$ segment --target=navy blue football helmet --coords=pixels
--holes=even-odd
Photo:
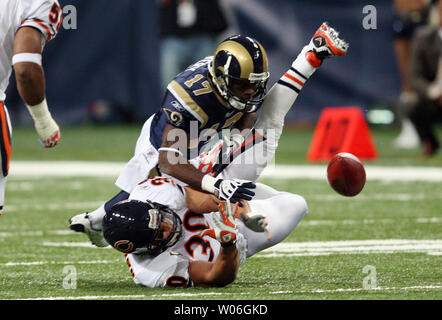
[[[124,253],[141,254],[147,254],[152,256],[156,256],[175,244],[178,240],[181,234],[182,226],[181,220],[177,214],[167,207],[150,201],[124,200],[114,205],[104,217],[102,225],[104,237],[108,243],[116,249]],[[164,240],[163,233],[160,228],[160,224],[167,220],[172,224],[170,235]]]
[[[213,59],[209,67],[212,82],[213,82],[223,98],[235,109],[242,110],[249,106],[255,106],[260,104],[263,100],[267,92],[266,88],[269,77],[267,55],[265,50],[259,42],[252,38],[239,35],[234,35],[221,42],[216,49]],[[250,98],[244,99],[235,94],[232,90],[232,80],[236,80],[247,83],[252,85],[254,92]]]

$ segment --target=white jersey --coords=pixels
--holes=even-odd
[[[135,283],[150,287],[183,287],[192,286],[188,271],[189,263],[195,260],[213,262],[217,259],[220,249],[220,243],[216,240],[208,236],[203,237],[201,236],[205,229],[213,228],[214,224],[210,215],[193,213],[186,207],[185,190],[172,179],[161,177],[156,177],[147,180],[136,187],[130,195],[129,199],[144,201],[148,200],[161,204],[166,205],[176,213],[180,218],[182,222],[182,233],[179,240],[176,244],[159,255],[153,258],[147,255],[138,255],[130,254],[126,255],[126,260],[129,266],[134,279]],[[244,263],[246,256],[246,241],[243,235],[238,232],[237,239],[237,247],[239,251],[240,260],[240,264]]]
[[[62,11],[57,0],[1,0],[0,3],[0,101],[4,101],[6,97],[5,92],[8,85],[12,67],[13,46],[15,35],[18,29],[25,26],[33,27],[40,30],[46,43],[55,37],[62,21]]]

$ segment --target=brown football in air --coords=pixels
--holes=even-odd
[[[335,155],[330,161],[327,168],[327,178],[330,185],[335,191],[342,195],[350,197],[355,196],[361,192],[366,182],[366,175],[364,167],[360,160],[357,157],[350,153],[343,152]]]

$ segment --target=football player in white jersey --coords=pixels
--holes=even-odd
[[[103,240],[119,251],[126,253],[126,260],[136,283],[150,287],[187,287],[191,286],[218,287],[227,285],[235,280],[239,267],[249,257],[284,240],[295,228],[308,211],[307,203],[302,196],[286,192],[281,192],[257,182],[255,197],[249,201],[241,200],[242,206],[221,200],[211,194],[197,191],[177,180],[166,177],[155,177],[138,184],[127,199],[112,206],[101,221]],[[191,160],[192,164],[204,173],[225,179],[238,178],[257,181],[264,168],[273,158],[283,129],[285,117],[306,81],[323,62],[318,56],[344,55],[348,47],[327,24],[322,24],[309,45],[304,48],[287,72],[270,91],[262,106],[261,112],[253,130],[241,145],[232,147],[226,153],[230,157],[225,163],[220,150],[225,141],[220,141],[206,154]],[[311,47],[322,48],[312,53]],[[339,47],[332,47],[333,43],[339,43]]]
[[[279,138],[283,129],[285,116],[294,103],[305,83],[321,64],[325,58],[345,55],[349,45],[340,38],[337,31],[324,22],[320,28],[316,31],[309,44],[305,46],[293,63],[291,67],[270,90],[263,100],[260,114],[250,134],[244,139],[240,136],[239,142],[231,143],[225,152],[218,152],[223,146],[222,142],[217,144],[207,157],[199,157],[188,162],[198,169],[198,176],[203,176],[204,181],[210,181],[215,184],[220,181],[239,181],[238,185],[219,187],[225,197],[218,197],[224,200],[229,199],[241,187],[241,183],[249,180],[256,182],[262,171],[272,159],[277,147]],[[127,198],[137,182],[146,179],[147,172],[144,168],[151,168],[151,158],[158,157],[158,150],[145,148],[146,140],[148,143],[151,130],[148,119],[137,143],[136,162],[130,161],[116,182],[118,186],[131,186],[125,188],[116,196],[92,212],[76,215],[70,219],[70,228],[75,231],[86,233],[93,244],[100,247],[108,245],[103,236],[101,230],[102,219],[108,210],[116,203]],[[162,156],[172,160],[176,163],[182,163],[180,156],[181,151],[171,148],[164,148]],[[216,169],[212,160],[227,155],[227,161],[218,161]],[[254,197],[260,197],[261,188],[256,188]],[[203,188],[199,189],[212,193],[213,189]],[[188,182],[171,173],[169,174],[183,181]]]
[[[134,279],[135,283],[150,287],[187,287],[191,286],[218,287],[227,285],[235,280],[239,266],[249,257],[284,240],[307,213],[307,204],[301,196],[285,192],[278,192],[268,187],[271,191],[265,199],[248,201],[242,200],[243,206],[234,205],[227,201],[222,201],[211,194],[180,186],[173,178],[155,177],[140,183],[131,193],[129,199],[115,204],[103,218],[103,234],[108,243],[118,250],[126,254],[126,260]],[[247,223],[248,217],[257,215],[263,216],[268,224],[266,231],[257,225],[253,226]]]
[[[18,91],[33,119],[36,131],[43,146],[47,149],[54,146],[60,141],[60,130],[49,111],[45,96],[45,80],[42,65],[42,52],[45,44],[55,37],[62,22],[62,11],[57,0],[1,0],[0,5],[0,123],[1,127],[0,134],[1,171],[0,178],[0,214],[3,209],[5,190],[11,154],[11,137],[12,131],[7,108],[4,103],[6,97],[5,93],[13,67],[15,73]]]

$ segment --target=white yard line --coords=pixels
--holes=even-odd
[[[376,240],[358,240],[311,242],[283,242],[257,253],[254,257],[259,258],[289,257],[292,256],[317,256],[335,254],[365,254],[400,253],[426,253],[432,255],[438,255],[442,254],[442,240],[414,240],[394,239]],[[88,242],[52,242],[46,241],[42,243],[43,246],[62,247],[70,247],[97,248]]]
[[[442,181],[442,167],[434,167],[390,166],[379,166],[365,165],[367,180],[394,181],[427,181],[438,182]],[[326,165],[278,165],[274,166],[270,166],[265,169],[262,175],[263,178],[288,179],[315,179],[322,180],[326,179]]]
[[[100,162],[78,161],[12,161],[10,167],[10,177],[34,179],[40,177],[108,177],[117,178],[126,163],[121,162]],[[367,180],[396,181],[421,181],[442,182],[442,167],[434,167],[402,166],[382,166],[366,165]],[[271,164],[263,171],[262,178],[287,179],[309,179],[322,180],[326,179],[326,165],[275,165]]]
[[[306,220],[301,222],[298,226],[298,228],[308,227],[325,226],[353,225],[364,225],[387,224],[391,224],[400,222],[400,219],[363,219],[359,220],[351,219],[347,219],[343,220]],[[44,231],[39,230],[17,231],[19,232],[13,231],[9,232],[9,231],[0,232],[0,238],[13,237],[35,237],[49,235],[70,236],[75,234],[72,230],[66,229],[62,229],[58,230],[54,230]],[[438,217],[423,217],[415,219],[408,221],[420,224],[427,224],[442,223],[442,218]],[[84,206],[85,209],[88,206]]]
[[[14,300],[88,300],[109,299],[139,299],[147,297],[144,295],[104,295],[102,296],[79,296],[53,297],[38,297],[34,298],[16,299],[11,299]]]
[[[11,161],[9,175],[16,177],[34,178],[43,177],[41,176],[50,177],[114,177],[116,178],[124,167],[125,163],[119,162],[101,162],[79,161]]]
[[[110,299],[141,299],[162,298],[169,297],[178,298],[191,297],[224,296],[251,295],[261,294],[263,293],[249,292],[228,292],[224,293],[220,292],[206,292],[202,293],[171,293],[148,295],[119,295],[85,296],[38,297],[22,299],[13,299],[16,300],[87,300]],[[331,293],[350,292],[368,292],[389,291],[432,290],[441,290],[442,286],[438,285],[428,285],[426,286],[393,287],[379,287],[371,289],[357,288],[348,288],[326,289],[298,290],[278,291],[268,292],[268,294],[276,295],[299,294]]]
[[[371,194],[361,194],[352,198],[344,197],[340,195],[336,194],[327,194],[305,195],[305,199],[312,201],[321,201],[325,202],[342,201],[371,201],[375,200],[388,201],[410,201],[433,200],[438,200],[442,199],[442,194],[435,194],[431,195],[423,193],[393,193]]]
[[[301,222],[297,227],[325,226],[324,225],[330,226],[345,225],[356,225],[360,224],[363,225],[384,224],[388,224],[397,223],[403,220],[398,219],[364,219],[360,220],[348,219],[343,220],[306,220]],[[407,222],[412,222],[420,224],[433,223],[442,223],[442,218],[438,217],[429,217],[427,218],[420,218],[414,219]]]
[[[412,253],[419,252],[426,253],[430,255],[442,255],[442,240],[421,240],[385,239],[383,240],[375,239],[373,240],[358,240],[336,241],[298,242],[283,242],[262,251],[253,257],[260,258],[282,257],[293,256],[317,256],[335,254],[370,254],[393,253]],[[23,262],[15,261],[0,263],[0,266],[6,267],[21,266],[33,266],[45,264],[66,264],[70,265],[81,264],[105,264],[122,262],[117,259],[115,260],[60,261],[25,261]],[[107,247],[98,249],[89,242],[54,242],[44,241],[41,245],[52,247],[66,247],[89,248],[96,250],[111,249],[111,247]]]
[[[442,252],[442,240],[415,240],[393,239],[386,239],[384,240],[358,240],[336,241],[312,242],[283,242],[260,252],[255,256],[261,258],[287,257],[294,256],[312,256],[336,254],[369,254],[392,253],[413,253],[420,252],[435,255]]]
[[[77,202],[72,202],[50,203],[32,203],[10,204],[7,205],[7,211],[12,212],[25,210],[40,211],[51,211],[67,209],[80,210],[85,210],[98,207],[103,204],[106,200],[98,200],[100,201]]]
[[[357,292],[364,291],[368,292],[379,291],[392,291],[415,290],[434,290],[434,289],[438,290],[442,289],[442,286],[438,285],[429,285],[427,286],[420,286],[398,287],[378,287],[370,289],[358,288],[349,288],[327,289],[301,290],[299,291],[281,291],[269,292],[269,294],[284,294],[305,293],[328,293],[351,292]]]
[[[117,260],[98,260],[76,261],[43,261],[21,262],[14,262],[0,263],[0,266],[6,267],[25,266],[45,265],[52,264],[50,265],[58,264],[65,265],[88,264],[103,264],[120,263],[125,261],[123,260],[115,259]]]
[[[45,241],[41,244],[44,246],[53,247],[63,247],[90,248],[96,249],[98,248],[91,243],[89,242],[55,242]],[[109,247],[99,248],[102,249],[109,249],[113,247],[107,246]]]

